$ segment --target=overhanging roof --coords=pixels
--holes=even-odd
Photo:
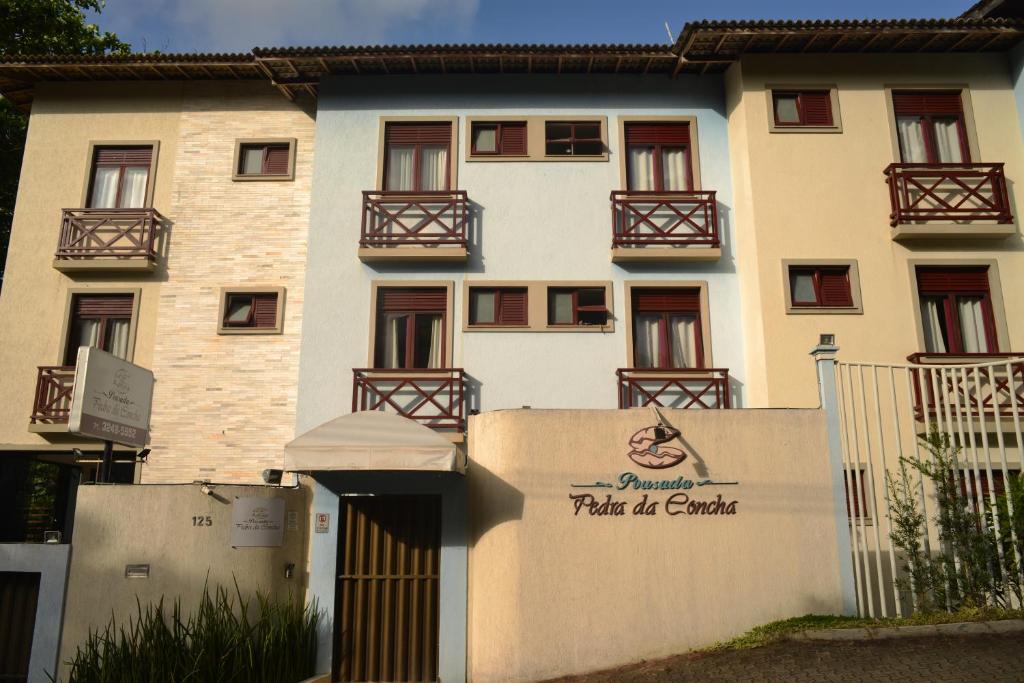
[[[744,54],[855,53],[942,53],[995,52],[1007,50],[1024,37],[1024,23],[1010,19],[978,19],[956,18],[950,19],[776,21],[703,21],[690,23],[685,26],[673,49],[688,63],[702,64],[701,72],[721,72]]]

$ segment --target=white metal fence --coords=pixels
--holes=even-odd
[[[892,503],[886,483],[886,472],[898,477],[900,458],[931,458],[920,438],[934,429],[949,436],[951,444],[960,449],[949,474],[964,496],[963,504],[985,513],[980,520],[986,531],[1003,538],[1008,530],[1013,539],[1010,544],[996,543],[999,567],[990,567],[1002,577],[1021,568],[1020,546],[1012,523],[1023,511],[1013,510],[1012,501],[1000,511],[997,501],[997,490],[1006,486],[1020,472],[1024,417],[1024,358],[984,356],[928,356],[921,354],[906,365],[837,362],[835,366],[837,397],[858,612],[863,616],[877,617],[906,616],[913,608],[916,597],[896,585],[905,561],[893,541]],[[924,554],[932,556],[941,546],[936,516],[936,493],[933,481],[910,469],[927,520],[923,543]]]

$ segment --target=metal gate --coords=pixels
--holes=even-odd
[[[439,496],[353,496],[342,498],[340,520],[343,537],[339,541],[336,633],[337,663],[336,678],[342,681],[437,681],[439,570],[441,506]]]
[[[28,680],[28,676],[40,582],[40,574],[25,572],[0,572],[0,681],[23,683]]]
[[[899,476],[900,459],[916,457],[926,460],[932,457],[921,438],[934,430],[946,436],[957,451],[949,475],[963,496],[962,504],[983,512],[980,523],[998,538],[1012,536],[1012,543],[999,544],[998,566],[989,569],[1004,577],[1008,571],[1020,576],[1021,560],[1014,522],[1022,512],[1009,505],[997,506],[997,492],[1019,474],[1024,433],[1024,360],[1007,356],[963,356],[916,354],[907,365],[836,362],[836,387],[858,612],[871,617],[904,616],[914,608],[917,596],[897,586],[897,579],[904,575],[904,560],[893,542],[892,502],[885,475]],[[943,542],[936,521],[936,490],[933,482],[911,467],[911,483],[916,489],[926,521],[921,541],[925,556],[932,557]]]

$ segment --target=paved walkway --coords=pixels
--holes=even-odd
[[[680,683],[693,681],[812,682],[852,682],[881,681],[887,683],[949,683],[967,681],[1024,683],[1024,633],[1007,634],[961,635],[866,641],[785,641],[755,649],[686,655],[621,669],[558,680],[567,683]]]

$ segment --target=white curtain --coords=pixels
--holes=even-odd
[[[92,347],[97,345],[99,339],[100,325],[98,320],[83,319],[79,320],[77,329],[78,333],[78,337],[74,341],[72,357],[77,349],[82,346],[87,346]]]
[[[573,298],[571,292],[555,292],[551,295],[552,299],[551,323],[556,324],[571,324],[573,316],[572,311],[572,304]]]
[[[404,363],[405,347],[404,340],[407,322],[407,316],[403,314],[386,314],[384,322],[384,332],[382,360],[382,368],[401,368]]]
[[[628,189],[638,191],[650,191],[655,189],[654,178],[654,157],[652,148],[635,146],[630,146],[629,151],[628,168],[629,172],[628,183]]]
[[[115,208],[117,200],[117,189],[119,177],[119,168],[113,167],[97,167],[95,173],[93,184],[93,188],[90,203],[90,208]]]
[[[956,120],[935,120],[934,125],[938,161],[942,163],[963,163],[963,157],[958,124]]]
[[[441,316],[433,316],[431,320],[431,335],[428,359],[427,368],[441,368],[443,365],[441,354],[442,342],[442,324]]]
[[[660,356],[660,337],[659,332],[662,315],[648,315],[638,314],[635,318],[634,353],[636,368],[650,368],[657,367]]]
[[[242,149],[243,158],[242,163],[242,174],[247,175],[261,175],[263,166],[263,157],[264,151],[262,147],[247,147]]]
[[[424,145],[421,149],[420,170],[420,189],[424,191],[439,191],[447,189],[446,180],[448,161],[448,150],[446,146],[428,146]]]
[[[147,182],[149,169],[144,167],[130,167],[125,169],[120,207],[123,208],[141,208],[145,206]]]
[[[666,191],[683,191],[688,189],[686,161],[687,154],[685,148],[667,148],[662,151],[663,184]]]
[[[791,275],[791,298],[793,303],[816,303],[816,297],[814,288],[813,275],[806,273],[795,273]]]
[[[672,368],[691,368],[696,366],[697,359],[696,348],[696,318],[692,315],[683,315],[679,316],[670,316],[669,323]]]
[[[248,321],[253,305],[253,299],[249,297],[236,296],[229,299],[226,320],[230,323],[242,324]]]
[[[474,138],[473,144],[476,151],[485,153],[488,152],[495,152],[497,148],[496,128],[489,126],[479,126],[474,128],[473,134]]]
[[[964,353],[983,353],[988,351],[987,338],[985,328],[981,297],[958,297],[957,303]]]
[[[902,159],[903,163],[927,163],[927,156],[924,138],[924,131],[920,119],[916,117],[897,117],[897,125]]]
[[[388,168],[386,190],[399,191],[408,191],[413,189],[413,172],[414,146],[407,146],[391,145],[388,151]]]
[[[130,324],[130,320],[111,320],[109,323],[108,336],[106,340],[106,350],[119,358],[126,359],[128,351],[128,340]]]
[[[799,123],[800,118],[799,115],[796,96],[780,96],[776,98],[775,110],[777,123]]]
[[[471,319],[476,324],[489,324],[495,322],[495,292],[477,291],[472,293],[471,302]]]
[[[947,346],[943,335],[944,327],[944,316],[942,306],[942,300],[933,298],[922,298],[920,303],[922,323],[925,341],[925,351],[932,353],[947,353]]]

